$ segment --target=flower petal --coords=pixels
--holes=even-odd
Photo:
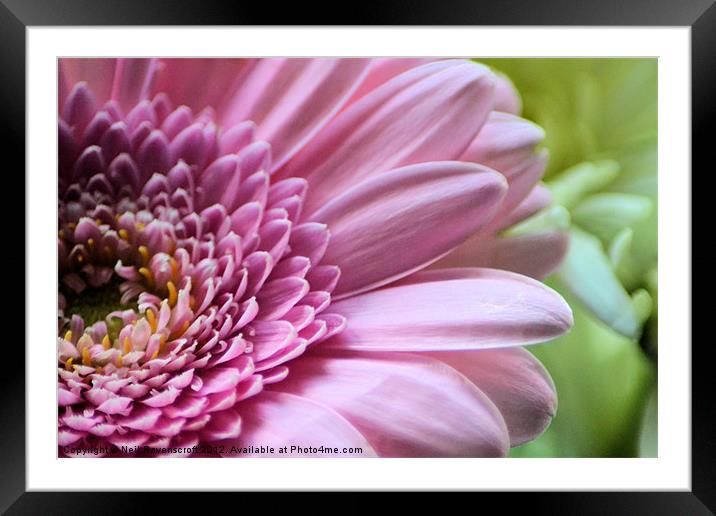
[[[522,107],[522,100],[515,86],[507,76],[499,72],[495,72],[496,77],[495,98],[495,104],[494,109],[501,112],[512,113],[518,115],[521,113]]]
[[[480,238],[474,241],[470,240],[437,263],[435,267],[458,267],[466,265],[510,271],[537,279],[543,279],[556,271],[562,263],[568,251],[570,239],[568,231],[543,231],[515,236],[500,236],[484,238]]]
[[[280,278],[266,283],[258,294],[257,299],[260,308],[258,315],[258,319],[263,320],[273,320],[278,319],[284,315],[302,298],[308,293],[310,286],[306,280],[296,277],[288,277],[286,278]]]
[[[487,222],[498,207],[506,188],[504,180],[500,174],[475,165],[458,162],[437,162],[408,166],[368,180],[338,197],[316,212],[312,219],[328,224],[331,236],[325,262],[339,266],[343,272],[334,294],[343,297],[383,285],[417,270],[440,257],[460,244]]]
[[[512,447],[531,441],[540,435],[548,426],[557,410],[557,399],[554,384],[547,371],[535,357],[523,348],[510,348],[468,352],[459,351],[430,353],[431,356],[446,363],[467,377],[485,393],[497,407],[505,420],[510,436],[510,442]]]
[[[319,130],[344,104],[362,78],[370,61],[366,59],[335,59],[331,58],[311,59],[261,59],[241,83],[224,110],[221,119],[222,124],[227,127],[244,120],[253,120],[257,125],[257,138],[271,142],[275,169],[279,168]]]
[[[187,105],[196,113],[209,106],[219,110],[224,109],[226,103],[247,74],[257,63],[257,59],[215,58],[163,58],[161,62],[161,71],[157,80],[157,90],[165,92],[174,103]]]
[[[304,357],[294,365],[288,378],[275,386],[277,390],[294,394],[328,406],[347,419],[368,441],[380,456],[466,457],[475,456],[505,456],[509,441],[504,421],[493,403],[473,384],[452,368],[436,360],[411,354],[356,354],[346,353]]]
[[[395,168],[420,162],[457,159],[465,150],[484,122],[492,105],[492,74],[486,68],[470,62],[456,60],[431,63],[411,70],[394,78],[345,109],[309,142],[279,173],[283,177],[296,176],[308,178],[310,185],[304,209],[305,216],[310,215],[337,193],[370,177]]]
[[[308,457],[312,456],[369,457],[377,455],[366,439],[344,418],[330,408],[314,401],[287,393],[266,391],[259,397],[251,399],[241,404],[241,411],[243,419],[243,426],[240,440],[233,446],[242,447],[257,445],[268,446],[276,449],[274,454],[242,454],[240,455],[265,457],[270,455],[284,457],[293,456]],[[313,454],[299,453],[289,448],[288,453],[277,454],[280,447],[298,445],[302,447],[327,447],[341,450],[346,447],[353,448],[361,448],[363,452],[326,454],[322,453]]]
[[[436,60],[433,58],[379,58],[372,60],[367,73],[350,99],[349,104],[354,102],[366,94],[375,89],[389,80],[411,69]]]
[[[480,132],[460,158],[460,160],[478,163],[498,171],[505,175],[510,187],[500,214],[507,214],[523,200],[543,176],[547,161],[547,154],[545,150],[537,151],[536,147],[544,140],[545,133],[540,127],[524,119],[507,113],[492,112]]]
[[[59,80],[59,106],[62,111],[70,96],[70,92],[78,82],[86,82],[101,105],[110,98],[112,89],[112,82],[114,74],[116,59],[100,58],[59,58],[58,62]]]
[[[551,196],[545,186],[537,185],[523,201],[507,215],[502,217],[496,216],[488,226],[429,267],[431,269],[459,267],[484,267],[508,270],[539,279],[552,274],[561,264],[566,254],[569,242],[567,231],[569,224],[569,215],[564,208],[557,206],[543,210],[551,202]]]
[[[391,287],[358,295],[332,304],[331,311],[345,316],[349,322],[345,331],[321,345],[344,349],[395,351],[416,351],[496,348],[537,343],[552,339],[566,332],[572,326],[572,314],[568,305],[555,291],[532,279],[509,272],[490,269],[464,268],[421,272]]]
[[[146,99],[149,95],[159,69],[157,60],[142,58],[135,59],[93,58],[63,58],[59,60],[60,78],[60,101],[67,97],[61,93],[79,81],[85,81],[92,90],[101,104],[109,100],[116,100],[125,112],[139,101]]]

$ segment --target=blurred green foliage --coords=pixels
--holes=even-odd
[[[541,125],[547,134],[543,145],[550,151],[550,161],[544,179],[553,195],[555,205],[567,211],[571,224],[571,245],[564,263],[549,283],[567,298],[576,315],[573,332],[549,344],[530,348],[543,362],[554,378],[559,397],[559,410],[550,428],[538,440],[513,450],[513,456],[578,457],[656,455],[656,420],[657,290],[657,59],[485,59],[480,61],[507,75],[514,82],[523,99],[523,116]]]

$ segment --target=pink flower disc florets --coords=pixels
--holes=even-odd
[[[329,242],[328,228],[318,223],[297,224],[308,183],[304,179],[292,178],[272,183],[269,175],[270,145],[254,139],[254,124],[246,121],[223,132],[216,127],[209,109],[195,116],[185,105],[172,111],[166,95],[138,103],[125,117],[113,101],[97,111],[92,94],[84,84],[77,84],[66,102],[59,123],[59,353],[59,446],[140,446],[189,448],[201,442],[213,442],[237,437],[242,429],[238,402],[259,393],[265,385],[282,380],[289,373],[284,363],[303,353],[305,348],[342,330],[345,318],[324,312],[339,276],[339,267],[319,264]]]

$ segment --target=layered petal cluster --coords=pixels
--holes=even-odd
[[[539,278],[557,267],[565,251],[564,241],[537,240],[515,244],[503,232],[550,202],[539,182],[547,157],[534,149],[543,136],[540,129],[516,116],[520,101],[509,82],[477,64],[459,60],[270,59],[248,60],[178,59],[156,60],[70,59],[60,64],[59,187],[58,427],[61,454],[78,447],[111,444],[129,454],[163,455],[169,449],[196,456],[198,444],[213,444],[218,455],[257,445],[335,448],[340,456],[499,456],[542,433],[556,410],[556,397],[550,377],[538,361],[520,346],[549,340],[569,330],[571,310],[556,292],[517,271]]]

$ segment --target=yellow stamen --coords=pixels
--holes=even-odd
[[[131,352],[132,350],[131,343],[129,337],[125,337],[124,342],[124,353],[126,354]]]
[[[158,350],[158,353],[164,353],[166,346],[166,344],[167,338],[165,334],[162,334],[160,338],[160,342]]]
[[[124,240],[129,240],[129,236],[127,230],[125,229],[120,229],[118,232],[119,236]]]
[[[145,228],[145,224],[140,222],[136,222],[135,225],[136,229],[140,231],[144,229]]]
[[[73,360],[70,356],[65,363],[65,369],[69,371],[71,371],[72,370]]]
[[[154,280],[153,282],[153,277],[151,272],[148,268],[144,267],[142,267],[138,269],[138,273],[144,277],[146,281],[149,288],[153,288]]]
[[[64,230],[60,229],[58,233],[58,235],[60,239],[64,239],[65,238],[65,234]]]
[[[84,259],[82,254],[77,254],[77,261],[80,263],[82,263]]]
[[[138,250],[141,256],[142,256],[143,264],[145,265],[148,263],[149,259],[149,252],[147,247],[143,245],[139,246]]]
[[[117,358],[117,367],[119,368],[123,367],[123,359],[121,355],[118,355]]]
[[[177,278],[178,272],[178,265],[175,259],[170,257],[169,261],[171,269],[172,278]]]
[[[73,337],[72,331],[70,330],[68,330],[65,335],[64,338],[64,340],[69,341],[71,342]]]
[[[155,315],[153,311],[149,309],[147,309],[146,313],[145,311],[145,316],[150,325],[152,333],[155,333],[157,328],[157,320]]]
[[[167,284],[166,284],[169,296],[168,297],[169,306],[174,307],[177,301],[177,291],[175,286],[173,282],[168,280]]]
[[[92,250],[94,247],[94,239],[90,238],[87,240],[87,244],[90,250]]]
[[[108,335],[105,335],[102,340],[102,344],[104,349],[106,350],[110,348],[111,344],[110,340]]]
[[[82,364],[86,366],[87,366],[91,365],[91,361],[90,357],[89,348],[85,347],[82,351]]]
[[[157,358],[159,354],[159,349],[157,349],[152,355],[150,358],[150,360],[153,360]]]
[[[75,230],[77,225],[75,224],[77,223],[71,222],[69,224],[68,222],[68,227],[73,230]]]

